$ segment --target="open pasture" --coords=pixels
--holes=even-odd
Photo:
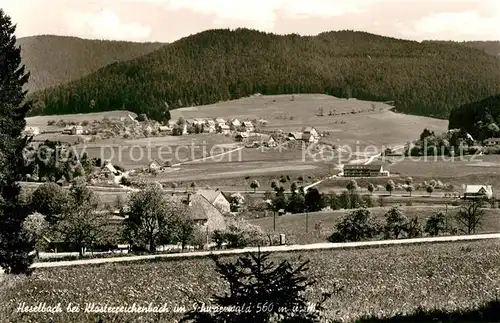
[[[284,233],[287,239],[290,244],[305,244],[321,242],[326,242],[327,237],[333,233],[335,225],[340,217],[350,210],[337,210],[326,212],[316,212],[308,214],[308,232],[306,233],[306,214],[297,214],[280,216],[276,216],[276,233]],[[402,206],[400,207],[409,218],[417,216],[421,224],[425,224],[426,218],[432,215],[434,212],[441,211],[449,215],[451,223],[453,222],[452,218],[459,209],[459,207],[440,205],[421,205],[417,206]],[[484,223],[478,229],[478,233],[487,233],[500,232],[500,209],[485,209]],[[264,230],[271,233],[273,229],[273,216],[264,218],[250,220],[250,222],[259,226]],[[375,207],[369,209],[379,222],[384,223],[384,214],[391,208],[387,207]],[[321,222],[321,230],[315,230],[315,225]]]
[[[412,312],[418,308],[451,310],[466,309],[496,298],[500,285],[500,242],[495,240],[485,241],[411,245],[360,249],[307,251],[272,254],[271,259],[276,263],[286,259],[295,265],[310,259],[308,277],[318,281],[317,285],[309,289],[307,297],[313,302],[318,300],[322,292],[333,292],[335,284],[345,289],[327,301],[325,316],[331,321],[351,322],[365,315],[390,316],[395,314]],[[84,313],[86,303],[114,306],[136,303],[140,305],[151,303],[158,306],[165,304],[169,307],[182,306],[190,309],[195,301],[208,302],[211,295],[215,293],[221,295],[225,290],[225,285],[216,273],[213,261],[207,258],[166,261],[139,262],[38,269],[30,276],[10,278],[0,286],[0,317],[9,322],[44,322],[65,323],[96,322],[100,319],[116,322],[133,321],[150,322],[175,322],[183,314],[169,313],[162,314],[130,313],[115,314],[107,313]],[[22,301],[31,306],[44,301],[48,306],[60,303],[65,310],[70,302],[81,307],[81,313],[17,313],[16,309]],[[235,256],[228,256],[225,260],[235,261]]]
[[[236,118],[245,120],[262,119],[267,120],[268,124],[260,128],[264,130],[280,130],[284,132],[301,131],[304,126],[314,126],[319,130],[331,133],[326,137],[322,139],[331,144],[354,146],[381,145],[389,146],[403,144],[407,141],[418,138],[424,127],[439,132],[446,131],[448,121],[424,117],[413,116],[391,112],[388,105],[378,102],[362,101],[354,99],[341,99],[331,96],[319,94],[295,94],[292,102],[292,95],[262,96],[254,96],[237,100],[227,101],[205,106],[183,108],[172,111],[172,118],[222,117],[227,119]],[[320,108],[323,108],[323,116],[318,116]],[[328,116],[330,111],[338,115]]]
[[[174,164],[220,154],[239,147],[232,139],[222,135],[187,135],[185,136],[176,136],[156,137],[130,140],[122,139],[116,139],[76,146],[77,151],[81,152],[86,151],[90,157],[97,157],[104,160],[108,160],[127,169],[132,169],[146,166],[155,159],[158,163],[163,164],[168,161]]]

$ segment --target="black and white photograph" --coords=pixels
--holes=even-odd
[[[500,1],[489,0],[0,0],[0,323],[432,323],[500,323]]]

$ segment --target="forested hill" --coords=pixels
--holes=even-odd
[[[181,39],[152,53],[130,61],[112,64],[80,80],[38,93],[36,97],[40,102],[34,112],[45,114],[80,113],[94,111],[125,109],[138,113],[146,113],[152,118],[161,119],[166,106],[173,108],[184,106],[207,104],[254,94],[325,93],[336,96],[372,100],[394,100],[399,111],[407,113],[448,118],[450,109],[497,93],[500,82],[500,61],[478,50],[454,44],[421,43],[384,37],[362,32],[345,31],[324,33],[311,37],[292,35],[282,36],[245,29],[230,30],[221,29],[207,31]]]
[[[471,134],[475,139],[482,140],[492,137],[500,137],[500,94],[497,95],[488,97],[482,100],[458,107],[452,110],[449,121],[449,129],[462,128]]]
[[[30,80],[27,88],[30,92],[62,84],[88,75],[109,64],[138,57],[151,52],[165,45],[160,43],[139,43],[119,41],[92,40],[73,37],[46,35],[27,37],[18,39],[17,44],[21,46],[21,53],[23,62],[31,74]]]

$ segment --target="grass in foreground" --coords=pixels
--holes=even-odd
[[[328,301],[326,315],[332,320],[352,321],[369,316],[391,317],[399,313],[412,313],[420,307],[425,310],[441,310],[452,311],[473,309],[495,298],[500,287],[500,241],[492,240],[468,243],[463,242],[398,246],[380,248],[297,252],[273,254],[271,259],[277,262],[285,258],[296,264],[305,259],[310,259],[310,278],[317,279],[318,283],[308,296],[313,300],[323,292],[333,290],[334,284],[344,286],[344,291]],[[222,293],[226,287],[215,272],[213,262],[206,258],[184,260],[105,264],[97,266],[81,266],[38,269],[29,277],[8,278],[0,289],[0,317],[7,321],[18,322],[55,322],[96,322],[100,317],[106,322],[140,321],[145,322],[171,322],[179,318],[181,314],[107,314],[83,313],[86,303],[115,306],[136,303],[175,306],[190,308],[196,300],[208,302],[213,293]],[[81,306],[81,313],[15,313],[21,301],[31,306],[44,301],[48,306],[60,303],[64,310],[70,303]]]

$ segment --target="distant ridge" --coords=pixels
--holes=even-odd
[[[316,36],[279,35],[246,29],[219,29],[205,31],[179,40],[133,60],[113,63],[79,80],[37,93],[33,98],[39,101],[33,114],[56,114],[125,109],[138,113],[146,113],[152,118],[160,120],[167,105],[172,109],[185,106],[209,104],[259,93],[265,94],[323,93],[341,97],[349,97],[374,101],[395,101],[395,111],[447,119],[452,108],[498,93],[500,81],[500,61],[484,52],[455,43],[419,42],[380,36],[364,32],[344,31],[322,33]]]
[[[160,43],[139,43],[119,41],[93,40],[74,37],[47,35],[18,38],[17,44],[21,46],[21,53],[23,62],[31,73],[30,81],[27,88],[31,92],[79,79],[109,64],[138,57],[151,52],[165,45]]]

